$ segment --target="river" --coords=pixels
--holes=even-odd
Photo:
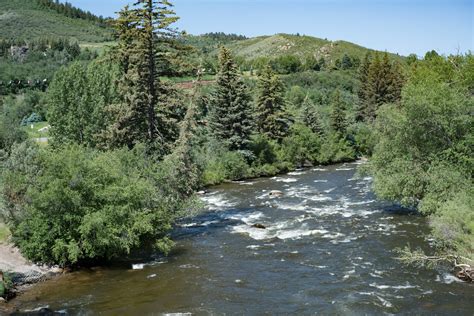
[[[207,210],[204,214],[180,224],[173,234],[177,245],[168,259],[152,255],[134,262],[136,270],[129,263],[116,266],[71,273],[37,285],[15,300],[14,304],[22,311],[46,307],[61,313],[88,315],[141,315],[175,313],[190,313],[194,315],[225,314],[288,314],[305,315],[318,313],[325,314],[352,315],[404,313],[404,314],[473,315],[474,287],[458,281],[444,270],[435,271],[404,266],[395,257],[394,249],[409,244],[429,251],[428,227],[426,219],[388,203],[377,201],[371,190],[371,178],[355,176],[358,162],[295,172],[279,177],[226,184],[213,188],[203,197]],[[283,196],[270,196],[272,190],[283,191]],[[262,225],[267,229],[253,227],[254,223]]]

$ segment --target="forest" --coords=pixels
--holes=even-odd
[[[408,246],[397,251],[403,262],[420,266],[450,265],[461,280],[473,281],[474,239],[473,147],[474,57],[471,53],[445,56],[431,50],[422,58],[412,55],[405,57],[377,51],[347,51],[337,55],[317,56],[305,53],[247,57],[231,49],[248,38],[236,34],[212,33],[193,37],[173,28],[179,18],[168,1],[139,1],[135,5],[124,7],[114,21],[49,1],[39,1],[41,5],[72,17],[113,26],[114,43],[99,50],[82,47],[76,40],[44,38],[34,40],[0,39],[0,71],[1,220],[10,239],[26,258],[36,263],[73,267],[110,262],[145,247],[167,255],[174,247],[170,233],[178,220],[195,216],[201,207],[196,192],[212,185],[253,178],[274,176],[307,167],[366,160],[359,172],[374,177],[373,189],[379,199],[391,201],[428,218],[436,252],[428,254]],[[33,126],[47,126],[45,134],[32,133]],[[306,40],[303,35],[290,36]]]

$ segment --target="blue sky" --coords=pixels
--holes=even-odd
[[[347,40],[373,49],[384,50],[405,55],[412,53],[423,55],[426,51],[434,49],[443,54],[474,51],[474,0],[174,0],[175,10],[180,17],[179,28],[193,34],[198,34],[215,31],[243,34],[248,36],[267,35],[278,33],[299,33],[334,40]],[[72,4],[100,15],[111,16],[130,0],[69,0]]]

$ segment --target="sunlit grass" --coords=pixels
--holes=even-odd
[[[0,243],[2,243],[6,241],[10,235],[10,231],[9,230],[4,223],[0,223]]]

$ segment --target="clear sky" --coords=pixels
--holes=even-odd
[[[180,29],[192,34],[199,34],[218,31],[241,34],[249,36],[268,35],[279,33],[297,33],[335,40],[346,40],[367,47],[407,55],[411,53],[422,55],[429,50],[434,49],[443,54],[474,51],[474,0],[174,0],[175,10],[181,19],[178,25]],[[70,3],[99,15],[110,16],[132,0],[69,0]]]

